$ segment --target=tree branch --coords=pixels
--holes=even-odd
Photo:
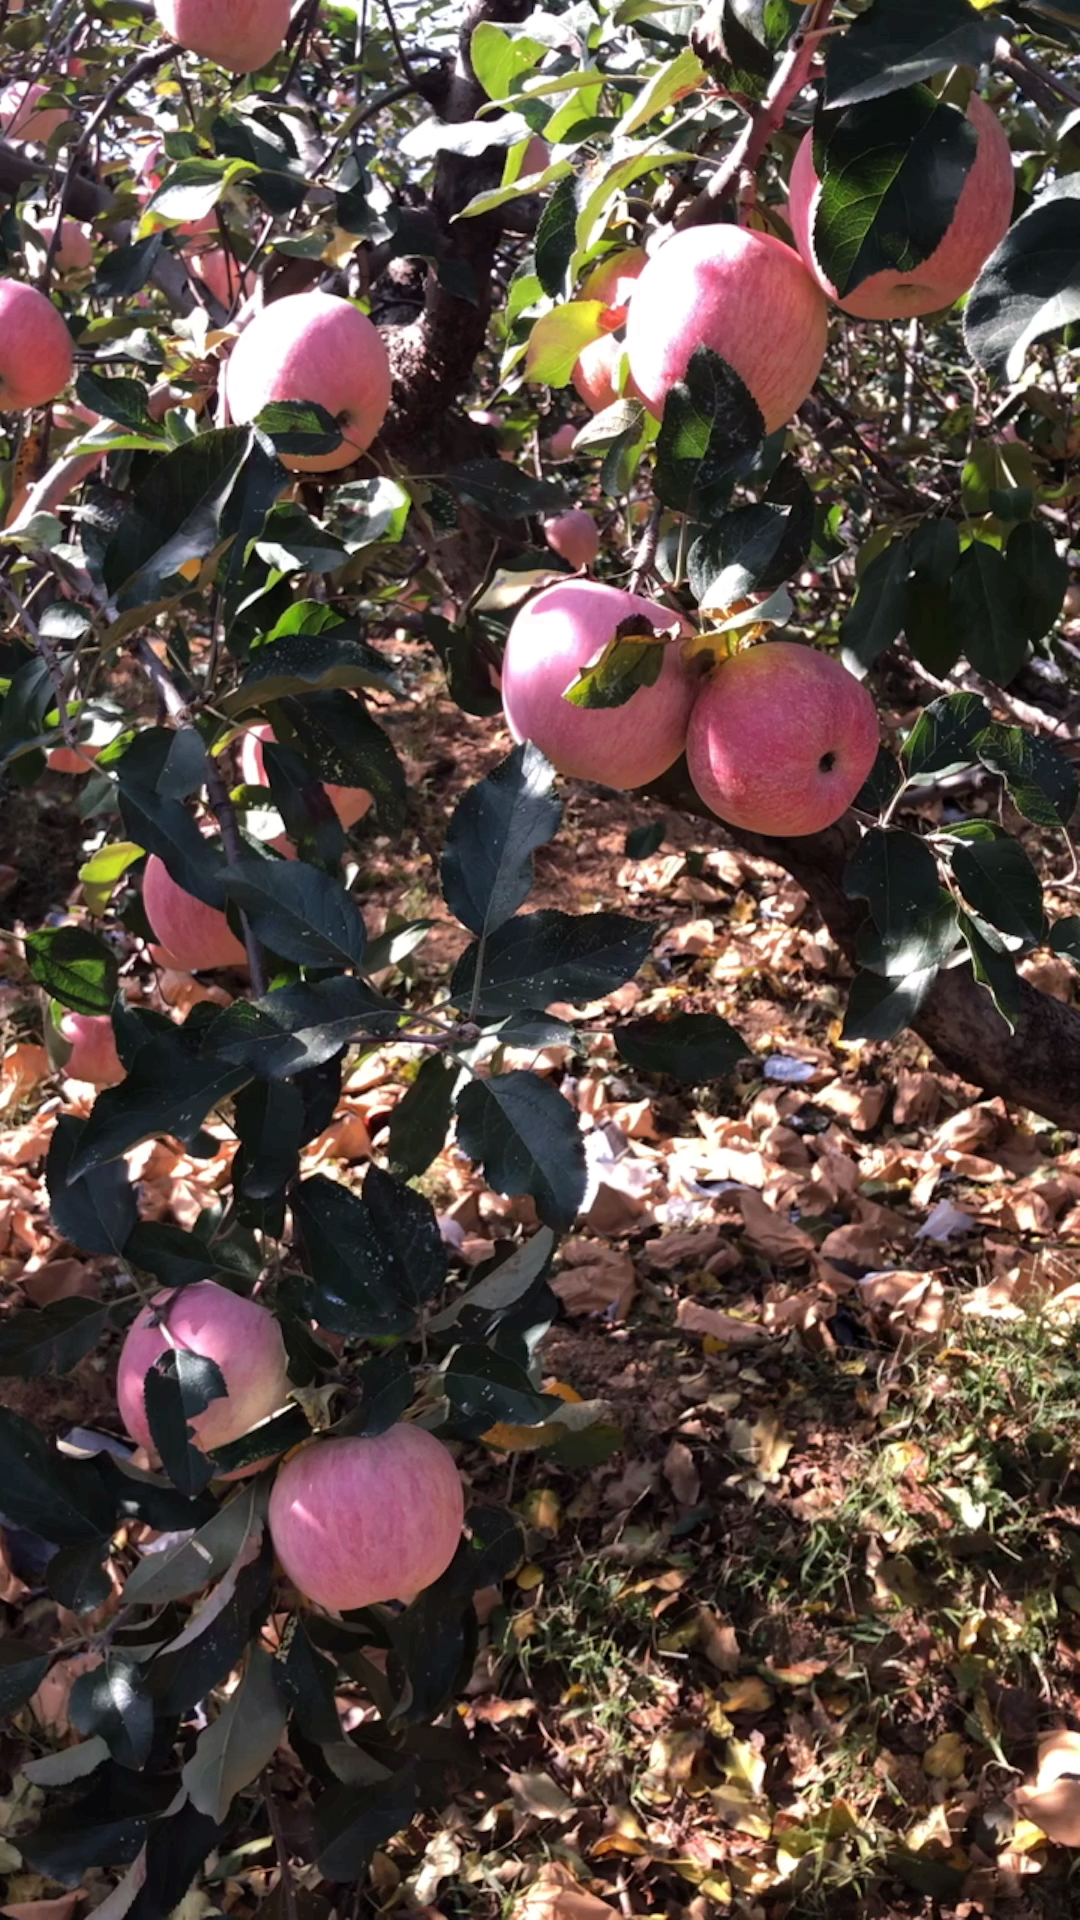
[[[1017,979],[1019,1009],[1012,1033],[967,964],[941,971],[911,1025],[946,1068],[989,1093],[1029,1109],[1071,1131],[1080,1130],[1080,1011]],[[786,870],[806,891],[840,950],[853,963],[858,932],[867,919],[865,903],[846,894],[843,882],[848,859],[858,840],[857,824],[850,814],[824,833],[789,839],[768,838],[731,827],[711,814],[693,789],[683,761],[645,791],[663,803],[706,820],[737,846]]]

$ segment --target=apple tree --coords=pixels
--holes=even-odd
[[[102,1264],[103,1296],[21,1308],[0,1327],[0,1372],[32,1378],[117,1352],[137,1315],[165,1329],[176,1301],[209,1282],[271,1310],[285,1346],[289,1396],[247,1431],[207,1449],[198,1424],[229,1391],[229,1363],[163,1336],[142,1383],[149,1445],[76,1454],[0,1410],[0,1506],[48,1546],[43,1589],[83,1624],[90,1663],[71,1696],[79,1743],[37,1764],[46,1808],[18,1844],[28,1862],[70,1887],[101,1863],[121,1874],[111,1914],[168,1913],[234,1827],[285,1732],[314,1785],[314,1858],[327,1881],[356,1880],[377,1848],[476,1764],[449,1710],[477,1644],[473,1594],[515,1567],[521,1535],[510,1511],[475,1500],[449,1564],[425,1590],[336,1613],[308,1605],[274,1560],[271,1488],[298,1448],[381,1437],[408,1417],[468,1460],[529,1430],[566,1467],[600,1460],[612,1435],[544,1387],[535,1349],[554,1312],[550,1267],[589,1190],[583,1135],[551,1062],[612,1044],[630,1074],[721,1081],[751,1049],[717,1013],[626,1021],[594,1010],[646,964],[654,928],[623,913],[529,910],[534,854],[559,832],[561,763],[572,722],[585,757],[570,770],[687,810],[798,878],[851,966],[845,1035],[887,1043],[910,1026],[964,1078],[1071,1128],[1080,1127],[1080,1012],[1029,984],[1017,964],[1043,949],[1080,965],[1080,917],[1054,906],[1075,882],[1077,648],[1062,631],[1079,477],[1072,331],[1080,317],[1080,11],[1073,0],[813,0],[573,0],[333,5],[240,9],[230,0],[62,0],[46,14],[0,0],[0,459],[0,752],[16,873],[20,809],[40,783],[68,782],[83,844],[78,886],[8,944],[57,1062],[99,1084],[94,1100],[55,1114],[46,1177],[56,1235]],[[435,992],[410,962],[431,929],[407,912],[410,793],[394,720],[419,648],[484,740],[502,725],[501,667],[533,621],[518,737],[447,818],[438,874],[462,952]],[[527,1229],[465,1284],[456,1279],[423,1178],[450,1138]],[[358,1188],[301,1169],[359,1065],[381,1050],[406,1086]],[[143,1217],[129,1156],[157,1138],[223,1161],[218,1203],[189,1225]],[[54,1652],[15,1634],[0,1644],[0,1703],[23,1712]],[[364,867],[374,844],[400,850],[400,904],[378,931],[365,922]],[[539,623],[546,593],[577,651],[541,717],[533,693],[554,629]],[[678,737],[642,775],[662,688],[677,675]],[[763,683],[718,775],[721,734],[750,661]],[[797,706],[781,658],[811,649],[821,671]],[[372,1710],[346,1735],[334,1698],[344,1676]],[[783,800],[779,812],[729,797],[751,772]],[[850,721],[814,742],[839,676]],[[808,807],[812,787],[841,772],[823,816]],[[228,363],[248,334],[246,394]]]

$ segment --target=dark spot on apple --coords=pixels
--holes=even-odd
[[[819,770],[823,773],[829,773],[834,770],[836,756],[831,750],[822,756],[819,762]]]

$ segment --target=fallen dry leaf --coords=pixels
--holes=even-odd
[[[709,1308],[692,1299],[683,1299],[677,1304],[676,1323],[682,1330],[709,1336],[734,1348],[760,1346],[767,1343],[771,1336],[761,1325],[739,1319],[721,1310]]]
[[[569,1868],[559,1861],[552,1861],[545,1864],[530,1887],[515,1903],[511,1911],[511,1920],[605,1920],[618,1915],[618,1909],[586,1890],[574,1877]]]
[[[700,1496],[701,1483],[691,1450],[684,1442],[674,1439],[669,1445],[663,1464],[663,1473],[679,1504],[686,1507],[695,1507]]]
[[[618,1319],[624,1318],[632,1301],[636,1287],[633,1264],[626,1255],[598,1246],[593,1242],[569,1242],[562,1251],[563,1269],[549,1284],[571,1315],[603,1313]]]
[[[815,1251],[815,1244],[809,1234],[768,1206],[760,1194],[744,1188],[736,1197],[743,1219],[745,1236],[757,1252],[779,1265],[801,1264]]]
[[[700,1604],[697,1615],[697,1645],[710,1665],[723,1675],[734,1675],[742,1661],[735,1629],[731,1622],[722,1620],[708,1605]]]
[[[1062,1778],[1046,1787],[1017,1788],[1011,1796],[1011,1802],[1017,1812],[1034,1822],[1051,1842],[1073,1848],[1080,1847],[1080,1779]]]
[[[97,1279],[91,1268],[81,1261],[73,1258],[62,1258],[51,1261],[32,1271],[24,1271],[20,1278],[22,1289],[34,1305],[43,1308],[58,1300],[75,1296],[95,1295],[97,1291]]]

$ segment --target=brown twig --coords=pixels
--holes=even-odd
[[[911,510],[922,511],[924,503],[920,495],[898,478],[888,458],[873,447],[864,438],[857,422],[846,406],[819,381],[813,389],[813,397],[821,402],[844,426],[853,444],[867,461],[874,467],[896,496]]]
[[[235,810],[219,766],[213,756],[207,754],[206,786],[209,805],[218,822],[227,866],[236,866],[244,859],[244,852]],[[179,726],[193,725],[190,707],[168,670],[145,638],[136,643],[134,652],[158,692],[169,717]],[[268,980],[263,952],[245,914],[241,909],[240,916],[253,991],[258,998],[267,992]]]
[[[1045,104],[1049,95],[1080,108],[1080,91],[1045,67],[1014,42],[1002,37],[996,44],[993,61],[1028,93],[1045,112],[1054,112]]]
[[[790,106],[806,84],[819,40],[826,29],[836,0],[813,0],[784,60],[780,63],[766,97],[753,111],[742,134],[701,192],[678,215],[673,225],[677,231],[717,219],[720,206],[744,176],[752,180],[771,137],[781,127]]]
[[[657,551],[663,506],[657,500],[651,510],[635,555],[627,590],[632,595],[638,594],[643,583],[653,568]]]

